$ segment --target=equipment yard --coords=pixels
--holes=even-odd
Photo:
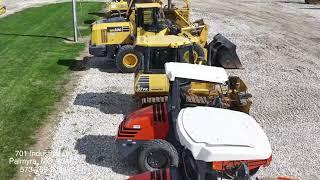
[[[191,0],[191,12],[193,21],[202,18],[209,26],[209,41],[216,33],[221,33],[237,45],[237,51],[244,69],[228,70],[229,75],[236,75],[245,81],[252,96],[253,103],[250,114],[255,118],[267,134],[273,149],[271,166],[259,170],[257,177],[273,177],[283,175],[293,176],[302,179],[320,179],[320,51],[320,5],[312,5],[306,4],[301,0],[270,0],[266,1],[256,0]],[[44,126],[39,132],[38,141],[32,149],[48,150],[49,153],[42,157],[42,163],[35,168],[39,171],[34,174],[22,173],[18,174],[19,179],[23,179],[31,175],[40,179],[121,179],[137,173],[135,165],[126,160],[122,160],[118,154],[114,142],[118,126],[124,116],[131,112],[136,106],[133,96],[133,74],[124,74],[118,73],[113,63],[108,63],[102,58],[94,58],[89,56],[88,49],[78,58],[83,59],[75,69],[72,80],[68,84],[70,91],[59,105],[58,112],[50,117],[54,122]],[[8,12],[12,12],[9,7],[15,7],[15,0],[6,0]]]

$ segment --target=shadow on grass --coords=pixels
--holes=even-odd
[[[74,40],[64,37],[57,36],[43,35],[38,35],[24,34],[8,33],[4,33],[0,32],[0,36],[16,36],[29,37],[44,38],[48,38],[61,39],[67,41],[72,41]]]
[[[90,164],[98,165],[99,166],[111,168],[114,172],[126,175],[132,175],[137,173],[136,166],[136,161],[132,160],[125,159],[119,155],[115,142],[115,137],[106,135],[87,135],[77,140],[75,147],[79,154],[83,154],[86,156],[85,161]]]
[[[116,67],[114,61],[111,59],[107,59],[104,57],[84,57],[83,60],[67,59],[62,59],[58,60],[57,64],[69,67],[70,70],[75,71],[85,71],[90,69],[91,68],[97,68],[102,72],[115,73],[119,73],[119,71]]]
[[[86,21],[85,19],[84,24],[90,25],[96,21],[97,20],[89,19],[87,20]]]
[[[128,94],[124,94],[116,92],[107,92],[103,93],[87,93],[77,94],[77,95],[73,104],[76,105],[86,106],[93,107],[98,109],[102,112],[108,114],[122,114],[126,115],[132,112],[137,106],[137,104],[132,95]]]
[[[100,17],[105,17],[106,15],[106,13],[102,12],[89,12],[88,15],[94,15]]]

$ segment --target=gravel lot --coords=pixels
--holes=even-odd
[[[245,69],[230,71],[229,74],[236,74],[242,77],[249,87],[252,94],[254,103],[251,113],[263,127],[271,142],[273,150],[273,160],[272,165],[260,171],[259,176],[291,175],[304,179],[320,179],[320,129],[320,6],[302,4],[304,1],[252,0],[227,0],[223,1],[215,0],[192,0],[192,17],[196,19],[203,18],[210,26],[210,39],[217,33],[222,33],[238,45],[238,52]],[[79,79],[74,90],[68,97],[58,117],[59,123],[53,132],[53,137],[50,148],[51,153],[44,157],[41,165],[37,167],[40,171],[36,175],[37,179],[122,179],[136,172],[134,165],[121,159],[116,152],[113,137],[116,133],[117,127],[123,116],[131,111],[135,106],[131,97],[133,90],[132,83],[134,77],[130,74],[124,74],[114,73],[113,65],[97,58],[85,58],[86,70],[74,72]]]

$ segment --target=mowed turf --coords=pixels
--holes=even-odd
[[[72,37],[73,33],[71,3],[62,3],[27,9],[21,12],[0,19],[0,179],[8,179],[14,176],[16,169],[15,164],[9,164],[9,157],[16,158],[15,151],[24,150],[34,142],[32,136],[46,118],[49,112],[54,109],[54,105],[59,99],[64,92],[63,85],[68,81],[71,71],[68,66],[60,65],[59,60],[68,59],[72,59],[78,56],[85,46],[84,44],[73,44],[64,42],[68,37]],[[88,35],[89,31],[88,25],[83,24],[87,20],[92,20],[98,17],[87,14],[90,12],[96,12],[102,9],[102,3],[82,3],[78,5],[78,17],[82,35]]]

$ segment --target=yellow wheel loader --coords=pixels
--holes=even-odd
[[[169,82],[166,76],[164,68],[165,63],[170,62],[190,63],[194,58],[193,52],[194,48],[193,43],[189,39],[177,36],[168,35],[169,38],[164,39],[159,36],[152,36],[145,38],[141,38],[137,40],[136,51],[141,54],[139,55],[144,57],[135,73],[134,88],[135,86],[135,96],[139,98],[155,97],[159,97],[164,101],[163,97],[167,95],[169,90]],[[149,40],[160,42],[155,46],[149,45]],[[203,61],[200,58],[199,61]]]
[[[6,12],[6,8],[3,4],[2,6],[2,1],[0,0],[0,15],[4,14]]]
[[[207,31],[200,31],[205,34],[199,36],[204,39],[203,41],[190,33],[179,28],[166,18],[163,12],[163,9],[160,3],[135,3],[133,8],[132,2],[131,0],[125,17],[120,16],[103,19],[92,24],[91,35],[91,40],[89,46],[89,51],[92,55],[114,59],[120,71],[129,73],[134,72],[141,58],[132,55],[124,56],[122,51],[133,51],[133,47],[136,43],[137,39],[141,39],[152,36],[167,36],[160,39],[172,38],[171,41],[174,42],[174,36],[177,36],[185,38],[194,43],[194,62],[198,57],[202,57],[208,65],[221,66],[228,68],[238,68],[242,66],[236,52],[235,45],[221,35],[217,35],[211,43],[207,44],[206,40],[207,36]],[[156,42],[149,41],[148,43],[154,46]]]
[[[89,51],[91,55],[114,59],[118,69],[122,72],[129,73],[135,71],[143,58],[136,50],[135,45],[144,44],[153,47],[173,47],[182,44],[193,44],[197,46],[194,40],[182,36],[170,35],[168,27],[165,20],[161,17],[160,9],[161,5],[158,3],[144,3],[140,4],[136,3],[135,8],[129,19],[121,17],[114,17],[106,19],[103,19],[94,23],[91,28],[92,29],[91,38],[89,46]],[[203,48],[196,47],[195,50],[196,57],[203,57],[205,54]]]
[[[130,53],[137,57],[142,57],[135,74],[134,85],[134,96],[137,98],[139,106],[145,106],[162,102],[166,102],[170,87],[170,79],[168,79],[168,73],[166,73],[165,64],[172,62],[180,62],[173,68],[176,71],[186,72],[188,79],[184,84],[183,93],[185,98],[183,100],[191,106],[205,105],[206,106],[218,106],[219,103],[222,108],[226,108],[248,113],[249,113],[252,102],[250,99],[252,94],[247,93],[247,87],[243,81],[238,77],[234,76],[230,76],[225,80],[206,82],[197,79],[196,75],[202,73],[202,75],[208,66],[198,67],[205,62],[203,58],[198,57],[197,61],[194,61],[194,43],[187,38],[170,35],[165,36],[159,35],[157,36],[141,37],[137,39],[136,45]],[[221,78],[218,75],[222,73],[226,78],[226,71],[222,68],[212,67],[213,70],[205,75]],[[177,65],[182,64],[190,64],[190,66],[186,65]],[[214,70],[218,70],[216,72],[212,73]],[[152,44],[148,43],[150,42],[155,42]]]
[[[185,6],[180,7],[176,7],[172,0],[168,0],[167,5],[161,7],[161,11],[165,17],[166,20],[170,21],[173,29],[172,33],[180,36],[184,36],[190,38],[196,38],[196,40],[203,49],[207,43],[208,31],[208,25],[206,25],[202,19],[192,22],[190,20],[190,0],[184,0]],[[131,8],[134,7],[135,3],[158,3],[161,5],[164,3],[160,0],[128,0],[128,2],[124,0],[115,0],[108,4],[107,9],[106,17],[127,17],[131,12]]]

